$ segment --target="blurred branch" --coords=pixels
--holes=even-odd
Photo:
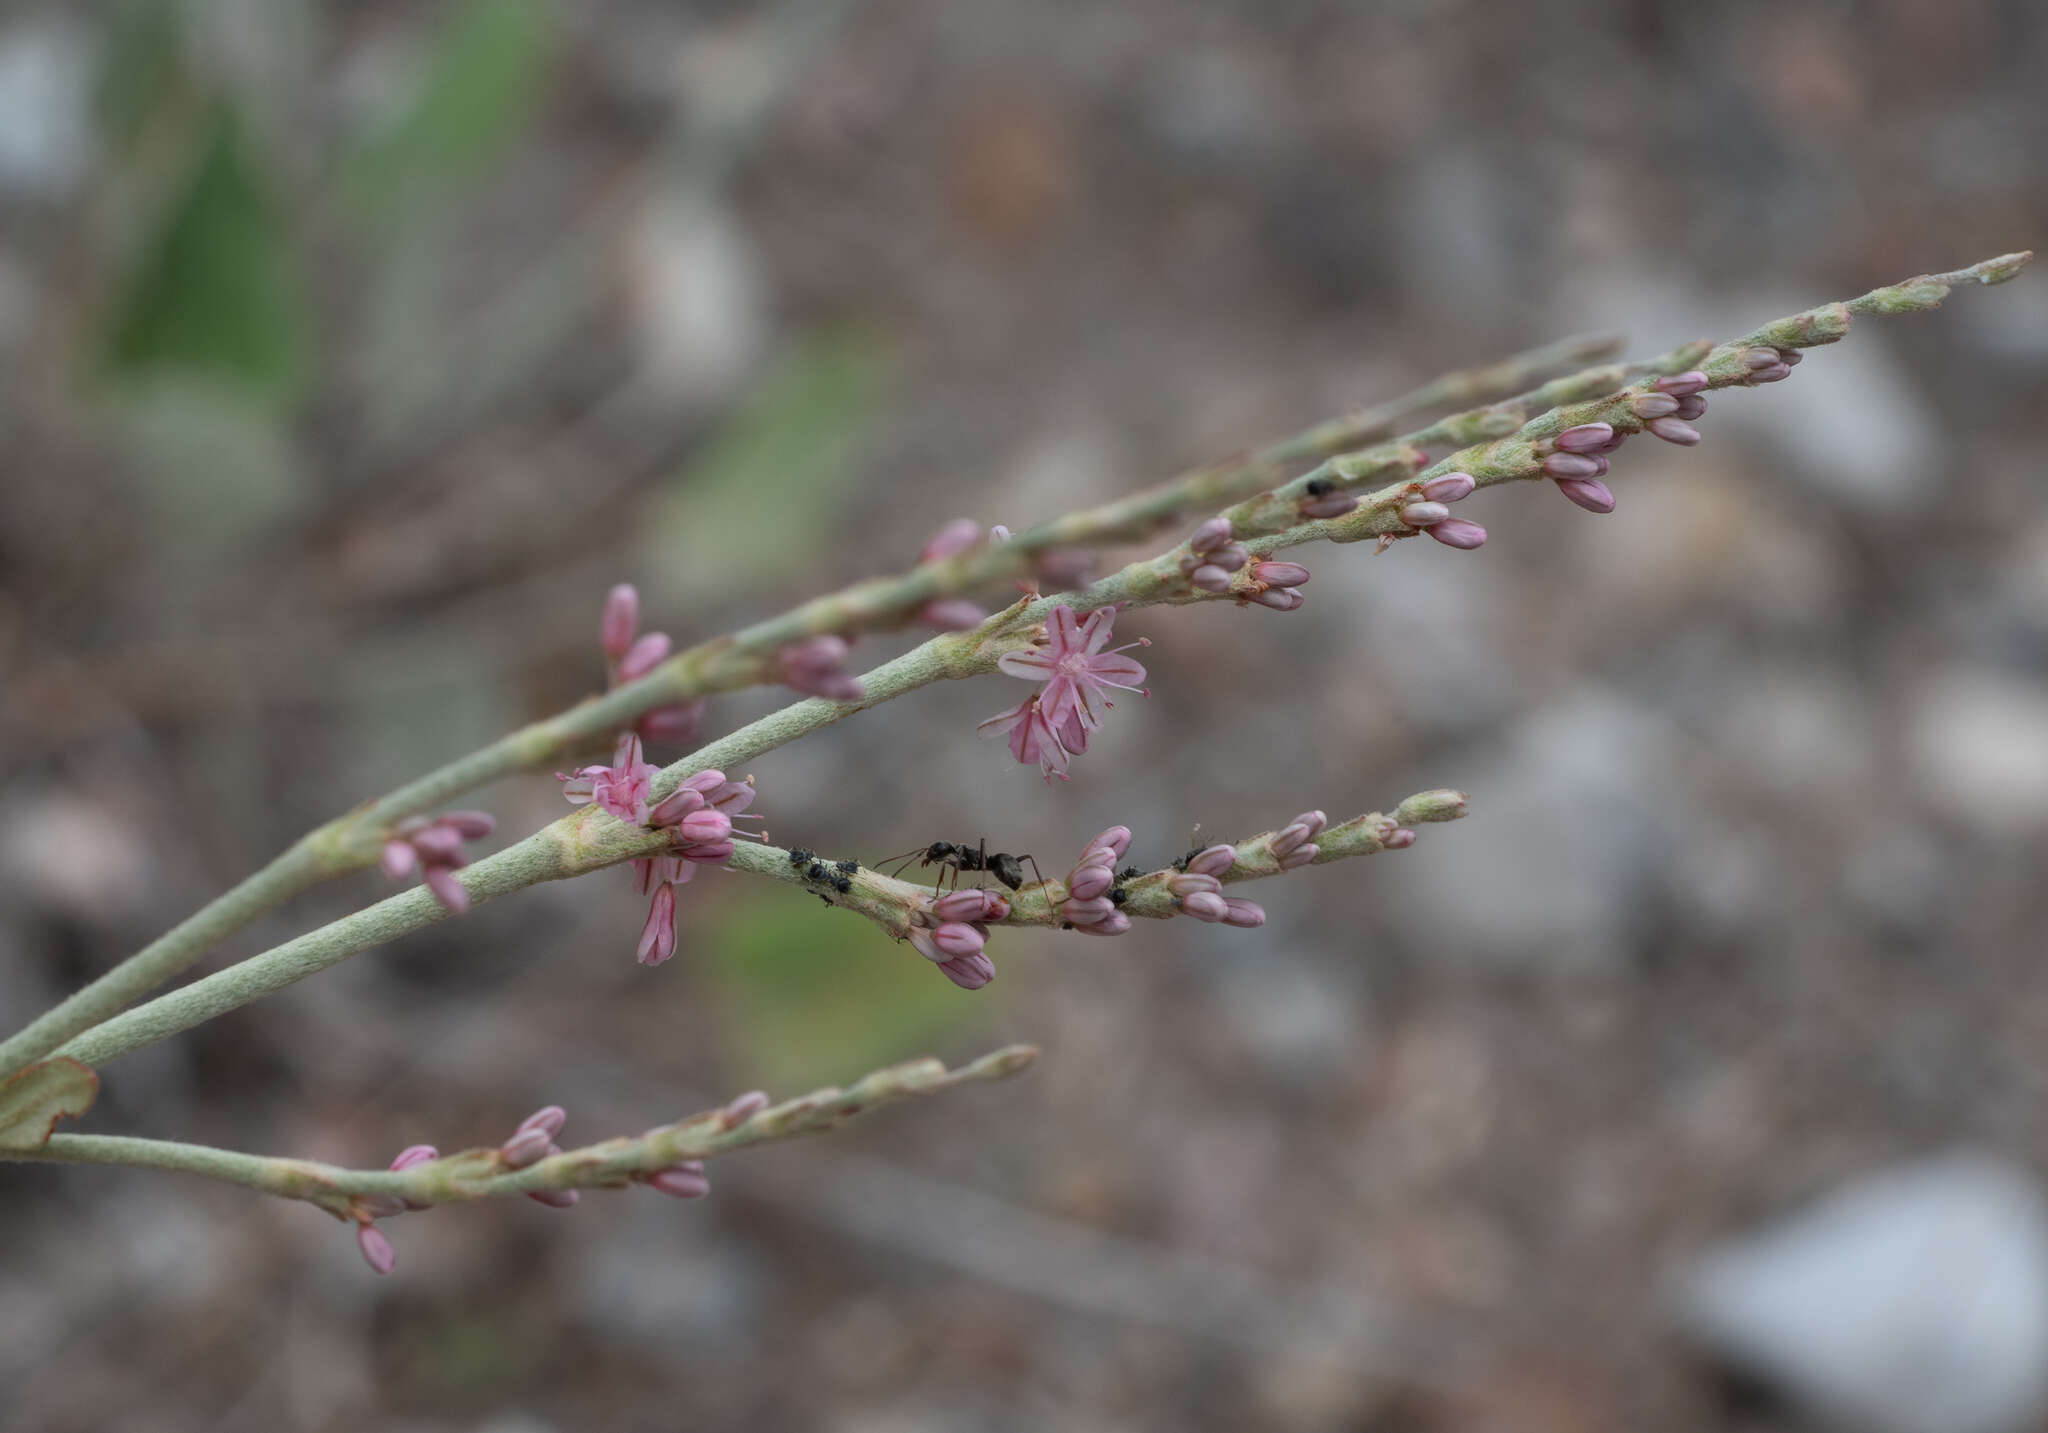
[[[475,1148],[395,1170],[349,1170],[317,1162],[252,1154],[176,1142],[131,1137],[63,1134],[37,1149],[0,1149],[0,1159],[111,1165],[194,1174],[313,1204],[341,1218],[366,1223],[394,1210],[392,1204],[433,1205],[553,1191],[625,1187],[635,1178],[757,1145],[828,1131],[856,1116],[911,1097],[1021,1074],[1037,1059],[1036,1047],[1014,1044],[949,1071],[938,1059],[918,1059],[875,1071],[847,1087],[828,1087],[733,1119],[727,1110],[708,1110],[629,1138],[623,1137],[557,1153],[520,1168],[509,1167],[500,1148]]]

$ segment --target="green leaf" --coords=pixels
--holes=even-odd
[[[108,370],[124,381],[168,371],[199,373],[227,382],[248,393],[281,403],[296,394],[303,379],[306,322],[291,271],[287,236],[232,115],[220,109],[184,188],[169,206],[156,233],[142,247],[122,301],[113,314],[106,346]]]
[[[681,475],[658,510],[647,540],[651,569],[673,573],[671,597],[714,588],[754,570],[791,570],[820,555],[840,533],[843,505],[834,498],[864,446],[884,397],[886,368],[881,345],[858,332],[808,336],[781,360],[707,448]]]
[[[895,943],[866,921],[789,890],[773,890],[725,904],[691,948],[696,958],[709,960],[743,1037],[735,1042],[753,1065],[741,1077],[775,1088],[803,1088],[843,1080],[848,1072],[887,1064],[961,1030],[975,1013],[974,996],[951,985],[906,943]]]
[[[59,1056],[28,1066],[0,1083],[0,1149],[38,1149],[47,1143],[59,1119],[81,1117],[92,1107],[99,1088],[99,1078],[91,1068],[70,1057]]]
[[[407,206],[434,188],[477,172],[501,151],[528,120],[539,98],[550,38],[547,9],[536,0],[469,0],[450,18],[423,64],[421,80],[414,98],[367,138],[349,165],[351,185],[368,206],[379,212]]]

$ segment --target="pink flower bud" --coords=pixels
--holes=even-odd
[[[1224,923],[1242,928],[1256,928],[1264,924],[1266,917],[1262,908],[1249,900],[1228,897],[1225,901],[1226,912],[1223,918]]]
[[[1701,441],[1699,431],[1675,416],[1650,420],[1646,426],[1648,432],[1668,442],[1683,446],[1695,445]]]
[[[1318,835],[1328,827],[1328,815],[1320,809],[1313,809],[1299,814],[1290,821],[1289,825],[1299,825],[1308,828],[1312,835]]]
[[[550,1105],[541,1108],[521,1121],[515,1130],[515,1135],[522,1135],[534,1130],[543,1131],[551,1141],[560,1134],[566,1123],[566,1111],[560,1105]]]
[[[394,839],[385,842],[381,848],[380,865],[385,874],[392,879],[401,879],[411,874],[418,864],[418,855],[410,841]]]
[[[1601,450],[1615,438],[1615,431],[1611,425],[1605,422],[1593,422],[1570,427],[1557,434],[1553,441],[1555,448],[1567,452],[1587,452]]]
[[[1106,829],[1090,841],[1089,848],[1100,848],[1110,854],[1112,862],[1122,860],[1126,854],[1133,834],[1127,826],[1117,825]]]
[[[400,1152],[390,1163],[388,1167],[390,1171],[402,1171],[438,1159],[438,1149],[431,1145],[420,1144],[408,1147]]]
[[[1631,401],[1631,409],[1638,417],[1646,420],[1676,414],[1679,404],[1677,397],[1661,392],[1638,394]]]
[[[1305,824],[1297,823],[1290,824],[1275,834],[1269,841],[1269,848],[1276,857],[1281,857],[1310,840],[1315,833]]]
[[[446,866],[428,866],[423,874],[424,883],[443,907],[452,914],[460,915],[468,910],[470,903],[469,894],[452,869]]]
[[[635,641],[618,664],[617,675],[620,682],[634,681],[646,675],[667,658],[674,645],[666,633],[657,631],[644,634]]]
[[[1190,538],[1188,544],[1194,553],[1208,553],[1229,543],[1234,535],[1231,520],[1223,517],[1214,517],[1201,524]]]
[[[721,1128],[730,1131],[748,1122],[757,1114],[769,1107],[771,1100],[766,1091],[754,1090],[741,1094],[730,1101],[720,1110],[719,1123]]]
[[[1776,348],[1756,347],[1745,350],[1742,360],[1745,366],[1752,371],[1758,371],[1782,365],[1780,356]]]
[[[1659,392],[1681,398],[1690,395],[1697,394],[1710,387],[1710,380],[1704,372],[1694,369],[1680,374],[1660,377],[1651,386]]]
[[[645,1177],[644,1182],[651,1188],[668,1196],[680,1199],[693,1199],[705,1197],[710,1191],[710,1185],[699,1161],[692,1161],[687,1164],[657,1171]]]
[[[1448,506],[1439,502],[1421,501],[1407,504],[1399,512],[1400,520],[1411,527],[1425,528],[1447,519],[1450,515]]]
[[[1188,861],[1186,869],[1190,873],[1210,875],[1221,877],[1236,863],[1237,855],[1234,846],[1227,844],[1217,844],[1204,849]]]
[[[1272,588],[1253,595],[1251,601],[1274,610],[1285,612],[1297,610],[1304,605],[1305,595],[1295,588]]]
[[[1060,906],[1060,915],[1077,926],[1095,924],[1116,911],[1116,907],[1105,895],[1087,899],[1069,899]]]
[[[565,1209],[575,1206],[580,1197],[580,1192],[575,1189],[545,1189],[526,1192],[526,1197],[533,1201],[552,1208]]]
[[[676,905],[674,886],[664,881],[655,891],[636,951],[637,962],[649,968],[663,964],[674,955],[677,947],[677,936],[675,927]]]
[[[685,844],[705,844],[729,840],[733,822],[721,811],[708,809],[688,813],[675,827],[675,837]]]
[[[992,962],[983,951],[941,962],[938,967],[947,978],[962,989],[971,991],[982,988],[993,980],[995,973]]]
[[[946,958],[933,942],[932,931],[913,927],[907,934],[908,942],[925,958],[936,963],[943,963]]]
[[[1268,561],[1255,564],[1252,569],[1252,576],[1271,587],[1284,588],[1298,587],[1307,583],[1311,576],[1310,570],[1301,564],[1289,562]]]
[[[1067,882],[1070,895],[1073,899],[1088,900],[1103,896],[1114,884],[1115,877],[1111,869],[1098,865],[1088,865],[1079,868],[1071,874]]]
[[[678,853],[685,859],[696,863],[718,865],[729,861],[735,847],[731,840],[719,840],[691,845]]]
[[[1194,569],[1190,576],[1191,583],[1199,589],[1215,593],[1228,592],[1232,582],[1230,573],[1220,567],[1212,565],[1203,565]]]
[[[460,866],[466,864],[467,859],[461,836],[446,826],[435,824],[422,829],[410,837],[410,844],[429,862],[445,865]]]
[[[700,733],[705,702],[700,698],[688,702],[669,704],[649,710],[636,722],[635,729],[647,742],[683,746],[694,744]]]
[[[466,841],[487,838],[495,829],[495,818],[488,812],[468,810],[444,812],[437,819],[437,823],[452,830]]]
[[[1183,896],[1180,901],[1181,910],[1186,914],[1203,921],[1213,923],[1224,921],[1227,914],[1226,899],[1216,892],[1198,891]]]
[[[1804,353],[1798,349],[1782,349],[1778,351],[1781,363],[1787,366],[1796,366],[1803,361]]]
[[[1603,460],[1597,457],[1579,454],[1559,452],[1551,454],[1544,459],[1543,466],[1545,472],[1553,478],[1586,479],[1598,477],[1603,469]]]
[[[377,1194],[358,1195],[353,1202],[358,1213],[366,1213],[372,1219],[386,1218],[405,1212],[411,1207],[405,1199],[396,1196]]]
[[[1336,491],[1305,499],[1297,505],[1297,511],[1301,517],[1308,519],[1330,519],[1342,516],[1354,510],[1358,505],[1358,497],[1348,492]]]
[[[613,587],[608,593],[603,606],[600,627],[600,642],[605,655],[614,662],[619,661],[631,646],[639,621],[639,598],[634,585],[622,583]]]
[[[1613,511],[1616,501],[1611,491],[1602,483],[1597,480],[1558,480],[1556,487],[1569,500],[1589,512],[1604,514]]]
[[[937,531],[921,551],[919,561],[925,563],[952,557],[980,543],[984,537],[981,525],[968,518],[957,518],[948,522]]]
[[[706,809],[707,803],[704,792],[685,783],[649,810],[647,825],[658,829],[676,826],[688,816]]]
[[[1708,397],[1704,394],[1694,394],[1681,397],[1678,401],[1679,405],[1672,416],[1688,422],[1695,421],[1704,416],[1708,408]]]
[[[1448,504],[1457,502],[1470,495],[1476,488],[1477,482],[1469,473],[1455,472],[1438,476],[1421,485],[1423,496],[1430,501]]]
[[[1249,553],[1243,544],[1234,542],[1214,550],[1208,556],[1208,565],[1217,567],[1226,572],[1236,572],[1250,561]]]
[[[1479,524],[1463,519],[1453,517],[1424,530],[1430,537],[1442,544],[1465,550],[1477,549],[1486,541],[1486,530]]]
[[[920,619],[925,625],[940,631],[964,631],[979,627],[990,615],[983,607],[969,600],[957,598],[935,600],[926,604],[920,611]]]
[[[1313,863],[1319,853],[1319,846],[1311,841],[1293,849],[1280,858],[1279,864],[1282,870],[1294,869]]]
[[[932,904],[931,912],[940,922],[977,920],[986,918],[991,902],[986,891],[974,889],[961,889],[946,894]]]
[[[521,1130],[499,1147],[500,1162],[509,1170],[520,1170],[538,1162],[547,1156],[553,1144],[553,1136],[545,1129],[534,1128]]]
[[[1416,832],[1407,828],[1397,828],[1382,840],[1383,849],[1398,850],[1412,846],[1417,838]]]
[[[379,1275],[388,1275],[394,1270],[396,1261],[395,1250],[386,1237],[371,1223],[358,1224],[357,1240],[362,1257],[371,1269]]]
[[[1791,376],[1791,366],[1781,363],[1766,368],[1754,371],[1751,375],[1752,382],[1761,384],[1781,381]]]
[[[1176,896],[1184,897],[1199,892],[1221,892],[1221,882],[1216,876],[1190,872],[1179,872],[1169,878],[1168,885],[1170,891]]]
[[[957,922],[948,922],[939,926],[933,933],[932,942],[942,954],[949,958],[957,958],[974,954],[982,950],[985,944],[985,937],[971,925]]]
[[[1131,918],[1120,910],[1113,910],[1109,915],[1098,921],[1088,924],[1076,924],[1074,928],[1077,932],[1097,936],[1114,936],[1126,933],[1131,929]]]

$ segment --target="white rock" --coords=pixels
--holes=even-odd
[[[1862,1179],[1770,1229],[1714,1251],[1685,1278],[1679,1293],[1680,1316],[1690,1330],[1726,1357],[1771,1381],[1824,1419],[1873,1433],[2002,1433],[2036,1425],[2048,1407],[2048,1210],[2029,1175],[1990,1157],[1958,1153]]]
[[[2048,820],[2048,686],[1981,666],[1947,670],[1928,684],[1914,704],[1908,737],[1911,768],[1931,799],[1978,828],[2005,833],[2038,828]]]
[[[1414,849],[1386,859],[1401,861],[1397,895],[1389,897],[1389,913],[1418,948],[1450,954],[1599,963],[1625,957],[1647,896],[1668,877],[1687,804],[1668,776],[1673,740],[1657,718],[1612,696],[1588,693],[1540,710],[1514,730],[1509,747],[1484,762],[1472,755],[1444,761],[1485,817],[1429,831]],[[1416,785],[1429,784],[1430,774],[1417,772]]]

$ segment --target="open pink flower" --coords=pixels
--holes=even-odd
[[[629,731],[620,737],[611,766],[585,766],[572,773],[557,773],[557,778],[563,782],[563,794],[572,805],[596,804],[620,820],[637,825],[647,822],[652,779],[657,769],[644,761],[641,742],[637,734]]]
[[[1119,654],[1131,647],[1149,645],[1144,639],[1105,652],[1117,608],[1111,606],[1098,609],[1079,621],[1072,608],[1063,605],[1052,609],[1044,642],[1027,650],[1007,653],[998,660],[999,669],[1012,676],[1045,683],[1038,699],[1046,720],[1057,732],[1078,712],[1082,726],[1099,730],[1103,710],[1111,705],[1103,693],[1112,687],[1144,693],[1145,668],[1135,660]]]

